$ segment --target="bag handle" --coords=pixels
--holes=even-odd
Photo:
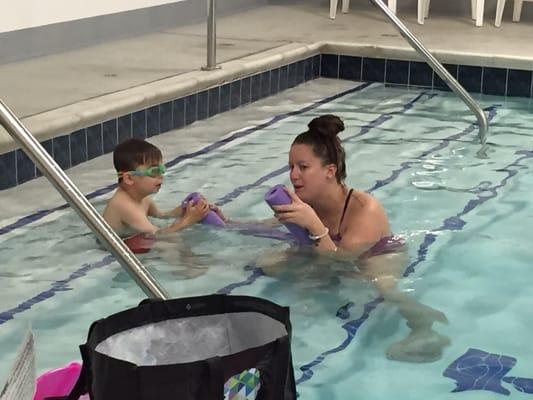
[[[216,356],[206,360],[209,371],[209,389],[208,387],[209,400],[224,400],[224,382],[222,362],[221,357]]]
[[[273,356],[271,360],[270,370],[273,371],[271,383],[272,387],[261,387],[256,400],[296,400],[296,388],[294,379],[294,375],[289,373],[292,368],[292,360],[290,354],[290,344],[288,335],[276,339],[276,345]]]
[[[89,370],[87,366],[88,365],[88,361],[86,357],[83,357],[84,351],[84,346],[80,346],[80,350],[82,354],[82,358],[84,358],[78,379],[76,382],[69,395],[65,396],[53,397],[47,397],[43,400],[77,400],[84,394],[88,393],[88,378]]]

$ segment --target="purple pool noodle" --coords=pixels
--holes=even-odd
[[[226,228],[230,230],[235,231],[241,234],[283,241],[294,241],[294,237],[291,233],[284,231],[258,223],[240,223],[242,222],[235,223],[231,223],[226,224]]]
[[[288,193],[284,189],[284,185],[274,185],[265,195],[265,201],[271,206],[288,204],[293,203]],[[303,228],[298,225],[291,223],[284,224],[299,243],[304,245],[308,245],[312,243],[307,230]]]
[[[225,222],[222,219],[217,213],[212,210],[210,210],[207,215],[203,218],[201,222],[205,224],[216,226],[225,226]],[[195,204],[199,201],[200,197],[200,193],[196,192],[192,192],[182,201],[182,207],[186,207],[187,203],[191,201]]]

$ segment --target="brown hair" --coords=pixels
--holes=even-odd
[[[113,155],[113,160],[114,166],[117,172],[125,172],[135,170],[139,165],[155,163],[159,163],[162,159],[162,154],[159,148],[144,140],[131,138],[121,143],[115,148]],[[119,178],[119,183],[120,181],[122,178]]]
[[[337,135],[344,130],[344,123],[337,115],[327,114],[314,118],[308,125],[308,131],[302,133],[297,136],[292,144],[305,144],[311,146],[314,154],[323,161],[323,165],[333,164],[338,168],[335,175],[338,183],[342,183],[346,177],[345,152]]]

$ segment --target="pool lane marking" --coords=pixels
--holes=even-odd
[[[77,279],[93,269],[101,268],[110,264],[115,259],[111,256],[106,256],[102,260],[92,263],[84,264],[77,270],[70,275],[67,279],[53,282],[50,289],[45,290],[12,308],[0,313],[0,325],[14,318],[15,315],[28,310],[34,305],[52,297],[59,292],[64,291],[71,290],[68,286],[69,283]],[[271,178],[284,172],[287,167],[283,167],[266,175],[250,185],[238,188],[234,190],[216,202],[219,204],[225,204],[233,200],[246,191]],[[238,287],[249,285],[259,278],[262,274],[256,267],[248,266],[252,271],[251,275],[243,281],[230,284],[218,291],[224,291],[228,293]],[[371,123],[362,127],[359,133],[348,138],[349,139],[367,134],[371,129],[378,126],[399,113],[397,112],[390,112],[377,118]],[[421,93],[402,107],[403,112],[412,108],[415,103],[421,99],[427,93]],[[360,90],[362,86],[367,87],[371,85],[361,85],[344,92],[344,95]],[[331,97],[338,98],[341,94]],[[96,191],[102,194],[101,191],[106,188]],[[63,209],[69,205],[62,205]]]
[[[233,141],[249,135],[257,131],[265,128],[287,118],[301,114],[344,96],[360,91],[369,87],[373,83],[367,82],[355,87],[317,101],[298,110],[276,115],[266,122],[254,126],[249,128],[241,129],[199,150],[181,155],[166,163],[166,166],[169,168],[187,160],[203,155],[220,148]],[[0,228],[0,236],[4,235],[24,226],[37,221],[57,211],[66,209],[70,207],[67,203],[53,208],[40,210],[31,214],[25,215],[14,222],[6,225]],[[109,193],[117,187],[117,183],[113,183],[90,193],[85,196],[90,200]]]

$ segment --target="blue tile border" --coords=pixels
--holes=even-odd
[[[371,82],[382,82],[386,84],[398,84],[406,86],[418,86],[442,90],[449,90],[447,86],[442,80],[425,62],[332,54],[321,54],[317,63],[316,56],[312,58],[313,72],[322,77]],[[485,67],[466,65],[442,64],[469,92],[492,95],[533,98],[533,71],[505,68]],[[320,69],[317,74],[316,68]]]
[[[442,90],[450,90],[425,62],[331,54],[318,54],[313,56],[249,76],[143,109],[46,141],[43,145],[59,164],[65,169],[112,151],[117,144],[131,137],[144,138],[155,136],[173,129],[178,129],[195,122],[278,93],[318,77],[334,78],[358,81],[381,82],[388,84],[423,87]],[[493,95],[531,98],[533,94],[533,71],[451,64],[443,64],[468,91]],[[0,166],[5,166],[0,171],[0,190],[18,185],[41,175],[31,160],[18,149],[4,154],[0,154]]]

